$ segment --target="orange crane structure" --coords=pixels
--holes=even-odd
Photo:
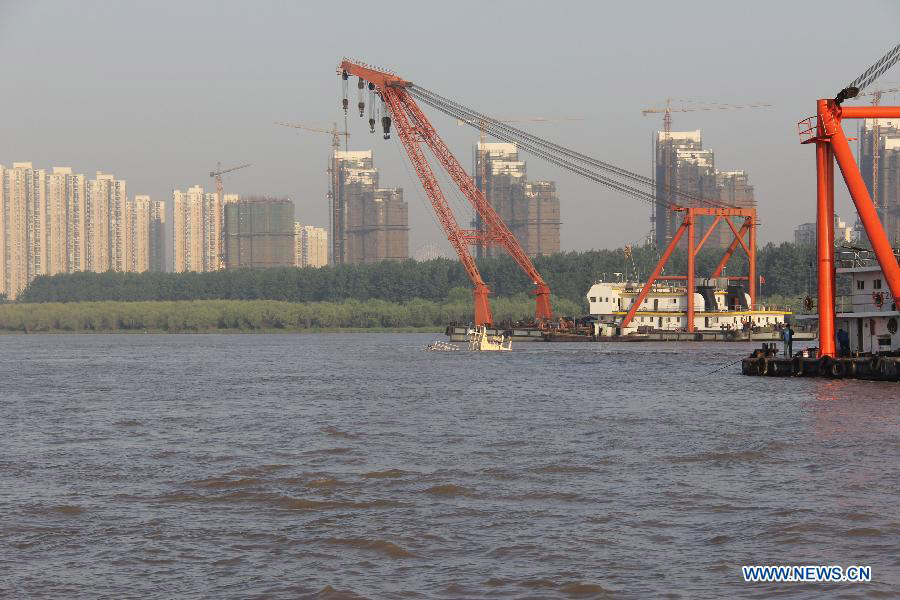
[[[515,237],[437,133],[410,93],[412,83],[391,72],[345,58],[338,69],[345,82],[349,76],[358,76],[361,89],[366,81],[382,99],[385,109],[381,120],[385,138],[389,138],[392,120],[398,136],[423,186],[444,232],[460,259],[474,287],[474,321],[476,325],[493,324],[493,318],[489,303],[489,290],[468,247],[471,244],[493,243],[503,247],[534,283],[536,300],[535,319],[539,322],[545,322],[553,318],[549,287]],[[423,150],[423,145],[427,147],[473,207],[486,226],[487,232],[461,229],[443,193]]]
[[[514,236],[438,135],[418,105],[418,101],[498,139],[516,144],[518,148],[571,172],[632,198],[661,205],[684,214],[684,221],[623,321],[623,328],[631,321],[655,281],[664,279],[685,280],[688,293],[688,331],[694,331],[694,300],[696,256],[708,238],[709,232],[697,243],[696,228],[698,216],[710,216],[729,225],[735,237],[713,274],[718,277],[739,246],[748,254],[748,277],[731,277],[748,280],[751,303],[756,303],[756,209],[734,207],[715,199],[700,198],[674,188],[666,199],[657,196],[653,179],[592,157],[523,131],[507,123],[480,113],[402,78],[393,72],[345,58],[337,69],[344,82],[343,109],[348,109],[347,81],[351,75],[359,78],[358,90],[364,90],[366,81],[384,104],[381,121],[385,139],[390,137],[392,122],[443,228],[474,285],[475,324],[491,323],[488,289],[467,246],[491,243],[503,246],[534,284],[536,299],[535,317],[539,323],[551,319],[550,289]],[[423,145],[428,148],[474,208],[485,226],[485,232],[460,229],[423,151]],[[688,236],[687,275],[663,276],[662,272],[683,234]],[[731,218],[743,218],[737,228]],[[359,113],[364,111],[361,91]]]
[[[856,79],[844,88],[832,99],[817,99],[816,114],[797,123],[802,144],[814,144],[816,149],[817,197],[817,271],[818,277],[819,357],[835,357],[835,259],[834,236],[834,165],[837,163],[893,298],[900,298],[900,267],[869,191],[863,179],[842,126],[843,119],[877,119],[900,118],[900,106],[843,106],[843,102],[854,97],[900,60],[900,43]]]

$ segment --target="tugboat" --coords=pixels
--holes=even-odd
[[[468,340],[471,351],[510,351],[511,347],[512,339],[501,334],[497,335],[488,335],[487,331],[487,327],[482,325],[468,331]]]

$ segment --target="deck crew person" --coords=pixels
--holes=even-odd
[[[782,332],[782,338],[784,346],[784,349],[786,356],[791,357],[793,353],[792,352],[792,343],[794,331],[787,323]]]
[[[850,345],[849,336],[847,332],[843,328],[839,328],[837,332],[836,337],[839,347],[839,355],[843,357],[848,357],[850,354]]]

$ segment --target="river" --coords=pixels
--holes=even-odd
[[[900,586],[900,383],[743,377],[737,365],[709,372],[750,352],[744,343],[520,344],[510,353],[423,352],[433,334],[185,335],[3,335],[0,349],[0,596],[17,598],[640,598],[896,597]],[[871,565],[871,584],[744,584],[740,566],[769,564]]]

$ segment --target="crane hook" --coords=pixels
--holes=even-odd
[[[383,116],[381,120],[384,133],[384,140],[390,139],[391,118],[388,116]]]

